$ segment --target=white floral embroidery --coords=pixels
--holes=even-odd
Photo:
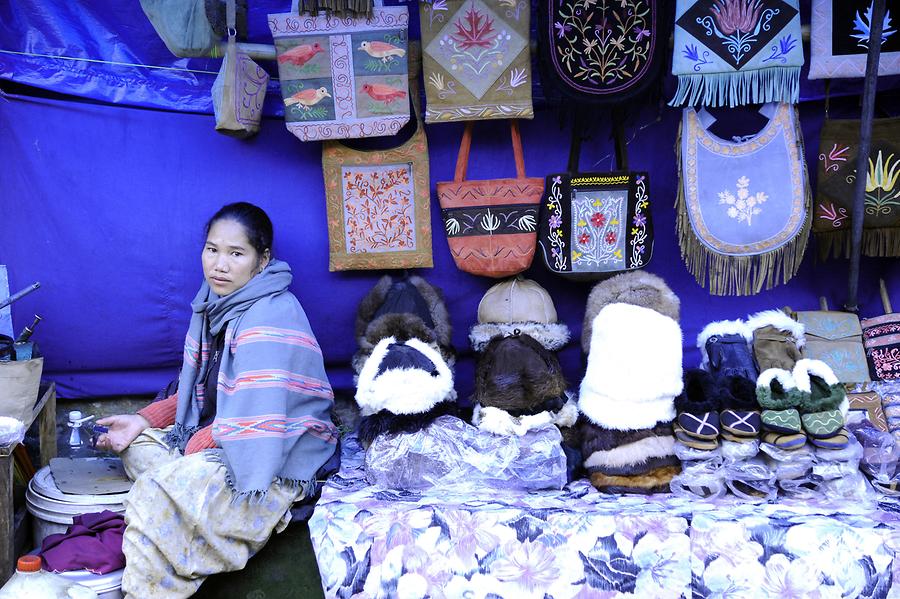
[[[725,190],[718,193],[719,203],[727,205],[727,213],[730,218],[736,219],[740,222],[746,221],[748,226],[752,226],[752,217],[758,215],[762,212],[761,205],[767,201],[768,197],[765,193],[761,191],[751,195],[749,189],[750,180],[745,176],[741,176],[736,183],[737,193],[736,197],[729,190]]]

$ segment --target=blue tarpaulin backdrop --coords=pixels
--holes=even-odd
[[[135,2],[104,0],[62,4],[48,0],[24,0],[0,4],[0,78],[71,97],[42,98],[19,87],[0,98],[0,264],[8,264],[12,291],[39,280],[43,288],[14,305],[14,325],[18,332],[38,313],[45,319],[35,336],[46,356],[45,376],[56,381],[63,398],[156,392],[178,368],[191,300],[201,280],[200,255],[205,220],[224,203],[246,199],[266,208],[276,226],[275,253],[294,267],[294,291],[305,308],[325,354],[334,386],[352,388],[349,360],[356,347],[352,329],[357,305],[382,272],[329,273],[320,144],[297,141],[274,115],[265,120],[259,136],[242,142],[215,133],[208,92],[219,60],[172,58]],[[694,281],[682,263],[676,239],[674,203],[677,181],[674,146],[680,112],[666,107],[657,123],[658,106],[649,104],[626,125],[631,169],[649,170],[656,243],[649,270],[663,276],[681,298],[686,366],[699,362],[694,340],[702,326],[712,320],[741,317],[752,311],[788,305],[796,309],[816,309],[821,295],[835,308],[846,299],[847,261],[815,262],[815,244],[809,247],[801,272],[788,284],[749,298],[712,297]],[[473,364],[467,338],[481,296],[493,281],[460,273],[453,264],[444,236],[436,197],[433,192],[434,268],[418,272],[444,290],[454,327],[454,343],[461,353],[456,382],[462,398],[471,393]],[[574,388],[584,369],[578,339],[589,285],[562,281],[545,272],[538,258],[528,274],[550,290],[562,320],[573,330],[573,343],[560,353],[564,370]],[[565,168],[569,131],[561,130],[555,109],[540,105],[535,120],[522,123],[528,175],[539,176]],[[469,177],[488,178],[515,173],[506,123],[488,122],[477,125]],[[900,302],[900,269],[895,259],[863,259],[860,295],[862,316],[881,314],[877,279],[883,275],[896,302]],[[462,125],[427,125],[432,183],[452,179]],[[814,172],[824,108],[820,82],[805,83],[800,109],[808,162]],[[582,168],[611,169],[608,118],[583,150]],[[288,2],[250,2],[250,42],[269,43],[264,15],[286,9]],[[857,100],[832,101],[831,116],[857,116]],[[48,55],[167,67],[162,69],[52,58]],[[270,90],[270,116],[278,113],[277,81]],[[900,108],[895,92],[882,95],[882,107]],[[842,83],[843,92],[858,89],[858,82]],[[894,80],[881,79],[880,87],[895,87]]]

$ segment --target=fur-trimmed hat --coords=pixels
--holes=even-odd
[[[384,410],[395,415],[423,414],[433,409],[439,403],[456,399],[452,373],[435,345],[413,338],[401,342],[392,336],[380,340],[364,364],[360,374],[355,398],[363,416],[369,416]]]
[[[682,371],[682,336],[680,327],[676,321],[653,309],[622,303],[614,303],[603,308],[594,319],[586,372],[580,387],[579,410],[591,421],[602,428],[624,430],[648,428],[675,418],[674,399],[683,390]]]
[[[570,334],[568,327],[563,323],[558,322],[556,309],[549,294],[544,288],[534,281],[518,276],[498,283],[488,289],[478,306],[478,324],[472,327],[469,338],[474,351],[484,351],[490,341],[496,337],[510,335],[516,332],[527,334],[548,350],[555,351],[561,348],[568,342]]]
[[[436,344],[447,363],[452,366],[456,358],[451,343],[452,330],[448,313],[441,291],[416,275],[396,279],[385,274],[360,303],[356,317],[355,334],[360,349],[354,355],[352,364],[356,372],[360,373],[367,358],[377,344],[386,337],[392,337],[400,341],[412,338]]]
[[[582,348],[586,354],[590,351],[594,317],[606,306],[615,303],[621,303],[639,306],[653,310],[670,318],[677,323],[680,319],[680,300],[661,277],[654,274],[638,270],[617,275],[595,285],[588,297],[582,332]]]
[[[609,474],[641,474],[661,465],[656,462],[661,459],[668,460],[674,457],[674,441],[671,422],[661,423],[652,428],[628,431],[621,431],[604,429],[583,420],[579,426],[582,442],[581,446],[585,469],[589,472],[599,471]]]
[[[680,466],[663,466],[641,475],[633,476],[616,476],[606,475],[600,472],[593,472],[590,476],[590,480],[593,486],[602,492],[611,493],[642,493],[646,494],[659,493],[665,493],[669,491],[669,482],[681,471]]]

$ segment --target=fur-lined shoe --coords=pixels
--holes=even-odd
[[[761,426],[760,412],[753,381],[741,376],[722,377],[718,382],[721,400],[720,423],[722,430],[735,437],[741,437],[743,441],[755,438],[760,434]]]
[[[801,426],[800,415],[796,408],[800,404],[802,396],[796,385],[791,372],[783,369],[772,368],[763,372],[757,380],[756,391],[757,400],[762,409],[761,420],[763,429],[780,435],[795,435],[801,432]]]
[[[812,439],[831,439],[838,436],[844,424],[844,418],[849,408],[849,404],[844,386],[840,383],[830,367],[823,361],[812,359],[802,359],[797,362],[793,371],[793,377],[802,396],[800,406],[802,424],[805,431]],[[846,446],[846,442],[839,438],[830,443],[837,447]]]
[[[795,434],[786,434],[771,432],[765,432],[762,438],[764,442],[785,450],[791,450],[798,449],[804,446],[806,442],[806,435],[801,433]]]
[[[673,426],[673,430],[676,440],[683,445],[697,450],[710,451],[715,450],[718,446],[718,438],[707,439],[703,439],[695,437],[689,434],[676,422]]]
[[[752,380],[757,379],[758,373],[751,351],[752,332],[742,320],[726,320],[713,322],[705,326],[698,336],[697,341],[697,346],[701,353],[703,359],[701,366],[717,376],[743,376]]]
[[[849,443],[849,434],[847,430],[842,427],[832,436],[825,438],[818,438],[810,437],[810,441],[815,447],[823,449],[831,449],[838,450],[846,448]]]
[[[801,358],[801,349],[805,344],[805,328],[803,324],[796,321],[780,310],[767,310],[749,316],[746,324],[752,332],[752,344],[753,354],[757,365],[761,372],[771,368],[780,368],[790,370]]]
[[[677,416],[677,421],[681,428],[687,435],[700,439],[716,439],[719,434],[719,418],[720,400],[711,375],[706,371],[699,369],[689,369],[684,372],[684,390],[674,399]]]

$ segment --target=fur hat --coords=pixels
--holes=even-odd
[[[361,301],[357,313],[355,328],[355,335],[360,349],[354,355],[352,362],[355,372],[360,373],[367,358],[377,344],[386,337],[393,337],[400,342],[413,338],[436,344],[448,364],[452,366],[456,358],[451,343],[452,330],[447,309],[441,291],[416,275],[396,279],[386,274]]]
[[[582,347],[585,353],[590,352],[593,322],[595,317],[605,306],[615,303],[631,304],[654,310],[672,319],[677,323],[680,319],[680,300],[668,286],[663,279],[656,275],[638,270],[617,275],[595,285],[588,297],[582,332]]]
[[[440,402],[456,400],[452,373],[434,344],[428,344],[418,339],[412,338],[402,342],[391,336],[379,341],[366,361],[360,373],[355,397],[363,416],[369,416],[384,410],[395,415],[423,414],[430,411]]]
[[[518,276],[495,284],[485,294],[479,304],[478,311],[478,324],[472,327],[470,334],[470,341],[475,351],[484,351],[489,342],[495,337],[513,334],[517,331],[528,335],[548,350],[555,351],[561,348],[568,342],[570,334],[568,327],[563,323],[558,322],[556,310],[550,295],[544,288],[534,281]]]
[[[582,423],[580,430],[582,438],[582,453],[585,467],[589,472],[600,471],[611,473],[609,469],[630,468],[630,474],[642,473],[651,469],[653,460],[674,456],[674,439],[672,435],[672,422],[666,422],[652,428],[630,431],[618,431],[603,429],[589,423]]]
[[[594,318],[586,372],[580,387],[579,410],[591,421],[602,428],[624,430],[648,428],[675,418],[673,398],[683,391],[682,370],[682,333],[677,321],[653,309],[620,303],[605,306]]]
[[[495,407],[518,415],[537,413],[546,400],[564,397],[567,384],[555,353],[546,349],[528,334],[495,337],[486,346],[476,365],[474,402],[484,407]]]
[[[648,494],[669,492],[669,484],[674,476],[680,472],[680,466],[664,466],[641,475],[633,476],[614,476],[606,475],[600,472],[593,472],[590,476],[591,484],[600,491],[610,493],[641,493]]]

